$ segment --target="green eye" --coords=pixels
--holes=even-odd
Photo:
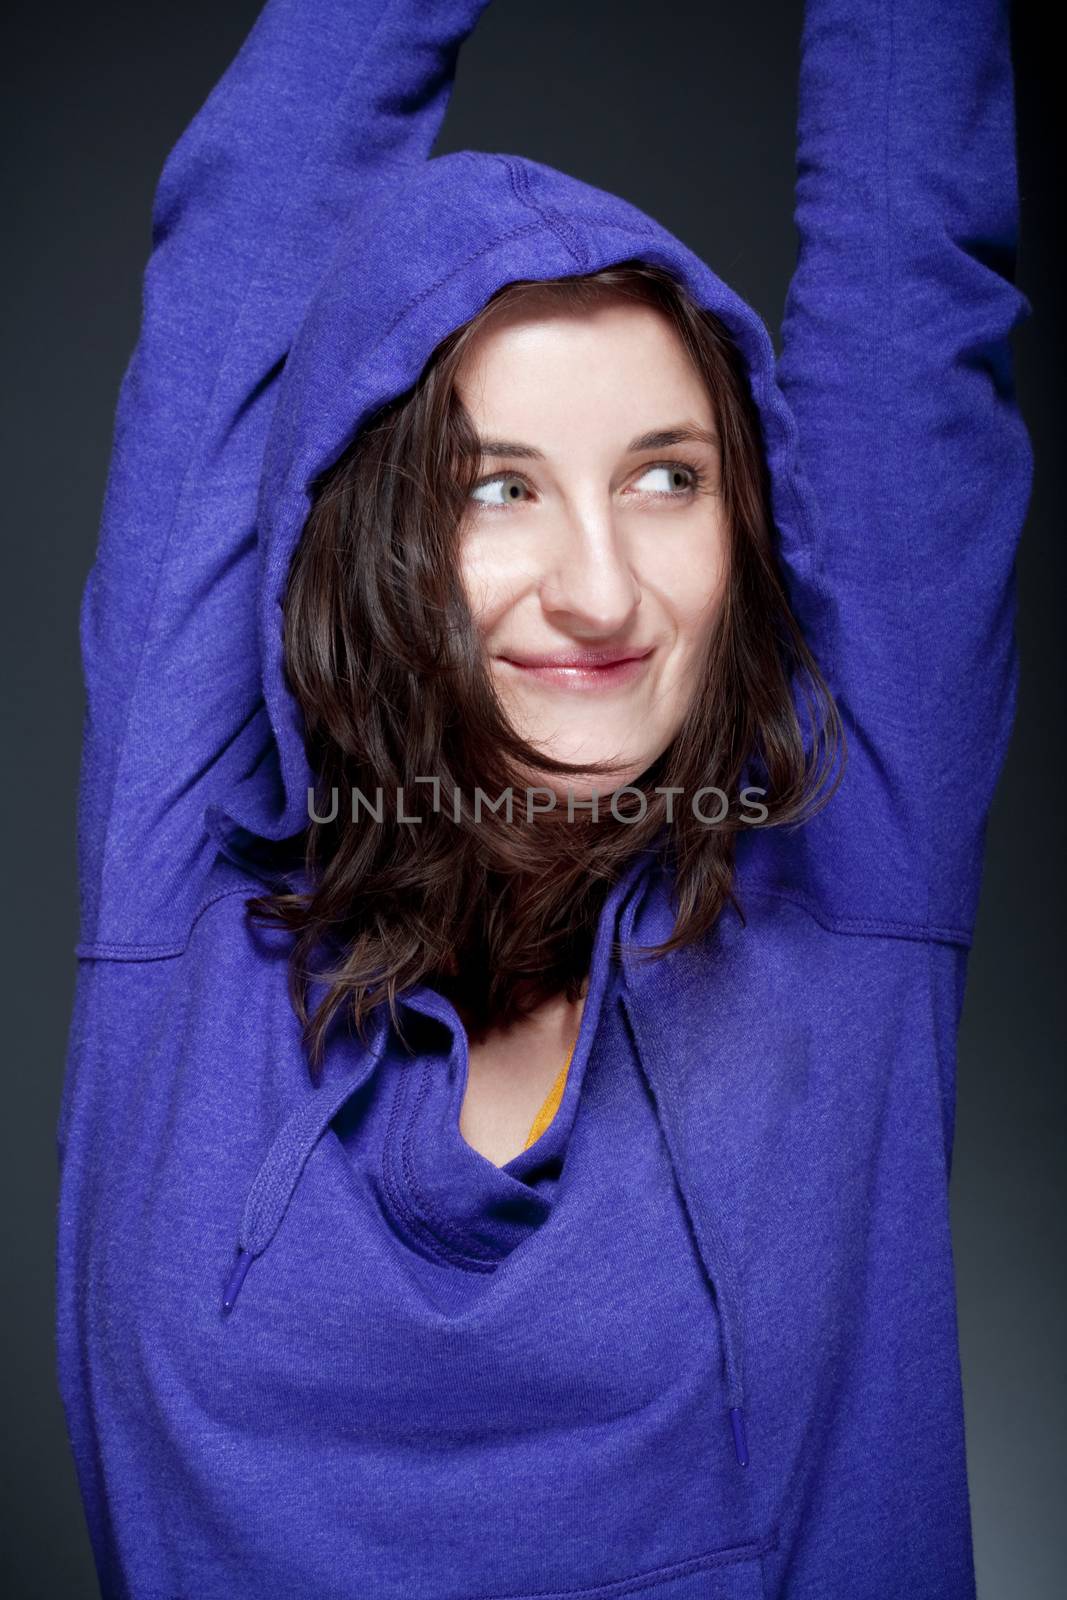
[[[484,480],[471,491],[471,498],[476,500],[479,504],[497,508],[521,501],[526,496],[527,486],[522,478],[514,474],[499,474],[495,477]],[[493,491],[499,491],[499,495]]]
[[[663,463],[647,468],[636,482],[639,484],[655,474],[660,474],[665,481],[661,486],[649,490],[641,491],[658,494],[675,494],[685,492],[694,487],[695,471],[682,463]]]

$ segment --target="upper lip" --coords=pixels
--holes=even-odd
[[[626,661],[643,658],[651,652],[652,646],[641,648],[635,647],[595,648],[577,650],[573,648],[564,653],[511,654],[502,652],[501,658],[517,665],[529,667],[588,668],[606,667]]]

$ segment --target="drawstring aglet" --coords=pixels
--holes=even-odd
[[[253,1258],[252,1254],[239,1247],[237,1260],[232,1271],[225,1290],[222,1303],[223,1312],[228,1314],[232,1309],[238,1294]]]
[[[738,1406],[730,1409],[729,1413],[737,1460],[740,1466],[747,1466],[749,1460],[743,1412],[742,1407]]]

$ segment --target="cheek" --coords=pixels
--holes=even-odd
[[[690,538],[659,546],[654,567],[650,568],[647,587],[655,592],[658,602],[670,619],[677,639],[690,641],[695,648],[704,640],[712,628],[720,610],[727,579],[728,550],[725,537],[709,537],[706,529]]]
[[[509,610],[528,585],[529,576],[522,559],[513,542],[510,550],[505,542],[474,529],[461,536],[459,551],[460,578],[473,619],[482,633],[488,633]]]

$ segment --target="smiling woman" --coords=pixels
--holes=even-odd
[[[1015,219],[1010,56],[1001,0],[970,0],[967,20],[923,0],[807,0],[798,166],[799,257],[778,358],[759,317],[679,238],[629,202],[528,158],[471,151],[429,158],[477,0],[271,0],[237,60],[171,153],[156,196],[141,336],[121,396],[101,540],[81,612],[88,705],[80,812],[81,962],[61,1116],[57,1296],[59,1375],[105,1596],[313,1600],[800,1600],[974,1600],[948,1194],[954,1112],[953,1054],[990,802],[1015,711],[1012,559],[1029,492],[1029,448],[1010,385],[1009,336],[1025,305],[1005,274]],[[568,805],[477,806],[523,786]],[[330,795],[393,796],[357,823]],[[768,809],[755,827],[742,798],[753,787]],[[711,790],[728,799],[719,821],[697,802]]]

